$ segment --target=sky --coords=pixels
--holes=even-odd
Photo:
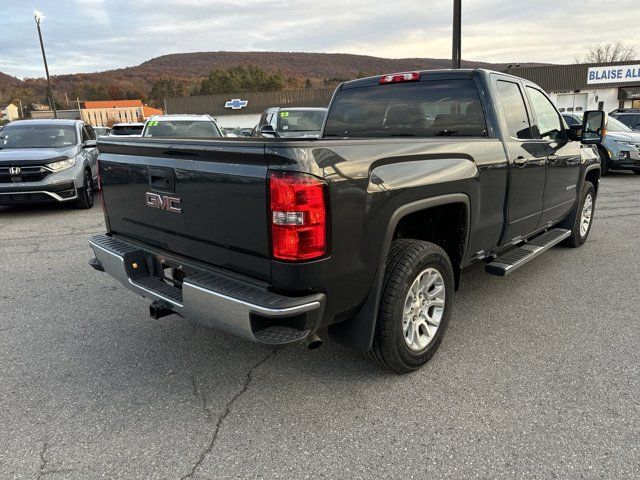
[[[0,19],[2,26],[0,41],[0,71],[18,77],[40,77],[44,74],[33,15],[35,9],[45,13],[42,26],[51,74],[93,72],[136,65],[155,57],[171,53],[206,51],[291,51],[364,54],[392,58],[418,57],[449,58],[451,54],[451,22],[452,0],[228,0],[0,0]],[[640,37],[635,19],[640,18],[640,0],[552,0],[463,0],[462,51],[463,59],[492,62],[526,62],[571,63],[594,43],[620,40],[635,46],[640,58]]]

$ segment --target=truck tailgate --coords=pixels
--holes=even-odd
[[[270,278],[269,242],[267,220],[267,164],[263,143],[259,142],[173,140],[169,143],[155,140],[138,139],[131,141],[117,141],[101,140],[99,161],[104,201],[111,233],[125,236],[167,251],[266,280]]]

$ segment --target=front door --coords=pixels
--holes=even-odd
[[[530,117],[520,84],[510,79],[498,79],[495,84],[501,104],[502,120],[506,138],[508,132],[509,137],[506,141],[509,170],[509,181],[506,217],[507,221],[506,231],[502,243],[505,244],[533,232],[538,226],[542,212],[545,181],[545,168],[547,155],[544,144],[539,140],[534,138]]]
[[[568,141],[563,123],[558,112],[546,95],[537,88],[527,85],[525,89],[533,114],[534,122],[533,131],[535,136],[541,139],[546,155],[546,175],[543,202],[543,210],[538,227],[543,227],[566,216],[572,209],[579,193],[579,182],[581,158],[580,143],[575,141]]]

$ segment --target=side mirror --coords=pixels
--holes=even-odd
[[[607,113],[603,111],[586,111],[583,117],[582,132],[582,136],[581,140],[583,144],[598,144],[603,142],[606,131],[606,127],[608,119]]]
[[[87,140],[83,142],[82,147],[85,148],[95,148],[97,145],[97,140]]]
[[[264,125],[259,128],[259,132],[261,136],[272,137],[279,137],[279,135],[275,130],[272,125],[268,124]]]

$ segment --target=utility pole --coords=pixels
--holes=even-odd
[[[23,119],[24,119],[24,115],[23,106],[21,99],[18,99],[18,100],[20,107],[20,118]]]
[[[78,97],[76,99],[76,104],[77,102],[78,109],[80,120],[83,120],[82,115],[81,103]]]
[[[54,118],[58,119],[53,92],[49,72],[45,51],[40,24],[43,17],[42,13],[36,10],[34,13],[34,18],[37,26],[37,30],[43,58],[47,80],[48,85],[49,97],[52,110],[53,110]]]
[[[452,50],[452,68],[457,69],[461,68],[461,0],[453,0],[453,27]]]

